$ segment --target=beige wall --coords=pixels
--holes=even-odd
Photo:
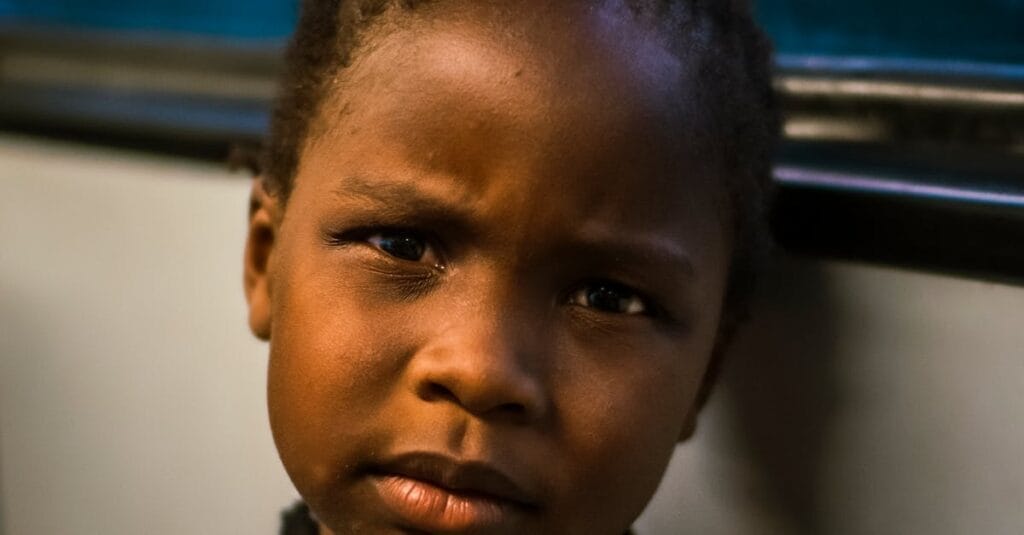
[[[676,526],[698,526],[687,534],[823,534],[848,535],[905,534],[1021,535],[1024,525],[1024,288],[861,266],[790,261],[779,265],[769,278],[754,320],[738,341],[731,365],[705,416],[695,442],[678,448],[676,460],[644,525],[656,533],[680,533]]]
[[[239,268],[247,198],[246,182],[208,165],[4,139],[0,143],[0,481],[7,535],[107,534],[272,533],[278,511],[294,494],[275,456],[264,416],[265,349],[247,334]]]
[[[265,348],[247,335],[240,286],[240,262],[247,184],[213,165],[0,136],[0,533],[6,535],[103,533],[107,534],[274,533],[278,510],[296,497],[276,459],[264,416]],[[1024,534],[1024,289],[854,265],[792,261],[775,269],[756,321],[740,339],[726,378],[704,415],[697,439],[681,447],[652,509],[638,522],[642,533],[759,534],[779,533],[878,534]]]

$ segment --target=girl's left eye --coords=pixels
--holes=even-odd
[[[424,237],[414,231],[402,230],[384,230],[367,236],[366,241],[390,256],[403,260],[414,262],[427,262],[436,266],[440,266],[440,261],[434,249]]]
[[[645,300],[634,291],[623,285],[608,281],[602,281],[585,284],[572,292],[569,296],[568,302],[575,305],[592,308],[608,313],[635,315],[651,313]]]

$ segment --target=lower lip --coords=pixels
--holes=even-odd
[[[476,496],[458,494],[423,481],[396,475],[373,476],[373,482],[386,505],[417,529],[428,531],[456,532],[466,530],[474,530],[502,524],[510,514],[510,505],[497,500]]]

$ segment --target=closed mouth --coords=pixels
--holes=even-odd
[[[384,503],[400,517],[421,530],[453,532],[478,529],[506,524],[513,518],[538,509],[537,501],[510,477],[486,463],[459,461],[447,456],[429,453],[413,453],[398,456],[370,469],[369,476]]]

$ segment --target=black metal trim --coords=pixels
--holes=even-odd
[[[773,213],[773,229],[780,244],[789,250],[826,257],[886,264],[1015,284],[1024,284],[1024,189],[972,188],[969,177],[953,183],[879,174],[861,175],[838,172],[834,170],[783,165],[777,168],[776,176],[781,186]]]

